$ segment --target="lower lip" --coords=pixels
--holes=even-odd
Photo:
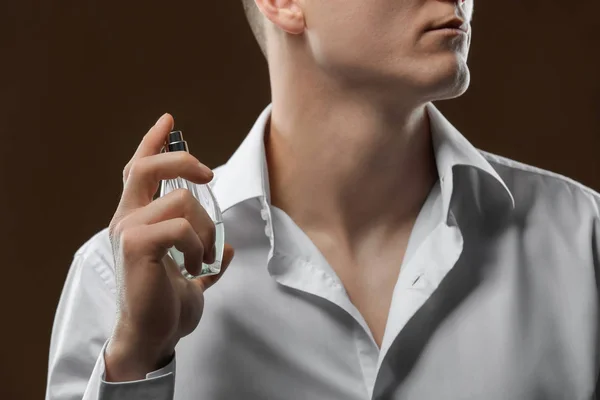
[[[432,32],[436,32],[441,34],[453,36],[456,35],[468,35],[466,34],[468,33],[463,30],[452,28],[439,28],[441,29],[436,29],[429,31]]]

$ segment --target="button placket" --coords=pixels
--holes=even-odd
[[[272,226],[272,220],[271,216],[270,207],[267,201],[263,199],[261,202],[262,207],[260,212],[261,216],[261,217],[265,222],[265,235],[271,239],[272,240],[273,231]]]
[[[371,398],[375,382],[376,376],[378,358],[379,356],[377,347],[373,340],[367,332],[360,328],[360,325],[356,324],[354,330],[354,342],[356,347],[359,364],[362,372],[364,384],[369,397]]]

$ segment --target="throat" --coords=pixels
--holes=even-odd
[[[346,291],[350,300],[363,317],[378,348],[381,347],[391,305],[394,290],[401,268],[415,219],[405,224],[402,228],[382,241],[380,237],[365,238],[362,243],[351,248],[345,245],[346,241],[320,232],[308,231],[307,234],[326,259],[328,263],[338,276]]]
[[[290,126],[289,118],[283,118],[274,107],[272,118],[266,128],[264,139],[271,203],[291,216],[298,225],[323,230],[338,227],[356,237],[370,235],[370,231],[383,227],[392,232],[419,209],[437,178],[437,170],[427,115],[424,108],[404,118],[392,119],[393,123],[384,118],[364,117],[365,112],[335,114],[333,121],[324,117],[317,125],[311,113],[306,119],[296,115],[297,124]],[[358,115],[363,115],[363,119],[353,120]],[[354,124],[348,125],[349,118]]]

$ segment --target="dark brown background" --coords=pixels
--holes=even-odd
[[[56,305],[74,251],[90,236],[108,224],[121,192],[121,170],[145,132],[164,111],[174,114],[177,127],[185,132],[195,155],[213,168],[226,160],[270,99],[266,66],[245,22],[239,1],[170,1],[118,2],[114,0],[40,1],[18,0],[0,5],[3,20],[1,76],[0,217],[2,232],[2,323],[0,331],[0,399],[43,399],[50,331]],[[437,104],[452,122],[480,148],[564,174],[600,190],[600,23],[600,4],[597,0],[563,1],[537,0],[476,1],[471,61],[472,87],[461,99]]]

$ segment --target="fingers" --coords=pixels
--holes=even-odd
[[[234,250],[232,246],[228,244],[225,244],[224,249],[223,257],[219,274],[202,277],[191,280],[192,283],[197,286],[204,292],[217,282],[225,272],[232,260],[234,256]]]
[[[130,161],[128,162],[123,171],[123,182],[126,183],[132,163],[139,158],[145,157],[156,154],[159,154],[165,142],[167,135],[174,127],[174,118],[169,114],[167,113],[162,116],[159,119],[155,124],[146,134],[143,138]]]
[[[153,196],[156,192],[161,180],[172,179],[180,177],[195,183],[202,184],[209,183],[213,176],[213,172],[190,154],[186,152],[181,151],[148,156],[134,160],[131,166],[121,199],[122,206],[127,209],[143,207],[152,201]]]
[[[174,123],[171,114],[164,114],[146,134],[140,143],[133,156],[124,169],[123,176],[124,187],[120,203],[110,225],[111,242],[113,237],[121,244],[114,247],[119,248],[123,257],[151,258],[155,262],[159,262],[166,255],[169,248],[173,246],[184,254],[185,267],[192,274],[200,273],[202,261],[210,264],[215,261],[212,250],[215,239],[215,228],[214,223],[203,208],[187,189],[177,190],[153,201],[153,198],[162,180],[182,178],[198,184],[207,184],[213,177],[212,171],[187,152],[161,153],[168,133],[173,129]],[[216,282],[233,257],[233,251],[230,247],[225,249],[221,274],[206,279],[204,284],[207,288]],[[144,264],[134,262],[130,265]]]
[[[184,254],[184,261],[186,269],[193,274],[198,274],[201,270],[204,251],[204,246],[189,221],[183,218],[175,218],[148,225],[137,225],[115,233],[119,236],[121,255],[124,259],[125,264],[133,268],[137,266],[146,267],[148,263],[139,261],[149,257],[151,263],[159,264],[169,249],[173,246]]]
[[[187,189],[179,189],[155,200],[146,206],[139,208],[125,216],[119,223],[120,227],[117,229],[124,230],[130,227],[142,225],[151,225],[166,220],[178,218],[183,218],[188,221],[195,233],[202,243],[204,249],[207,249],[203,256],[206,263],[210,263],[214,262],[214,256],[211,251],[215,241],[215,227],[214,223],[206,211]]]

